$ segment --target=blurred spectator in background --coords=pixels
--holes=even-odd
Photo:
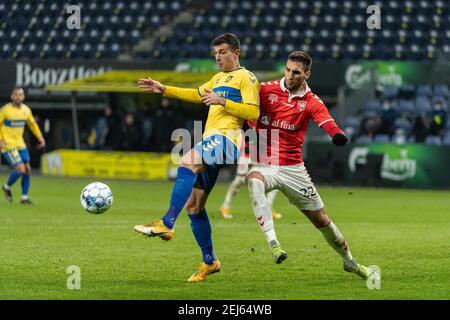
[[[97,150],[104,149],[107,144],[107,138],[110,133],[110,131],[114,129],[115,120],[112,108],[108,105],[104,110],[104,114],[97,120],[89,135],[87,139],[88,145],[93,149]]]
[[[445,126],[447,121],[447,111],[444,106],[444,104],[442,100],[436,100],[434,103],[432,111],[432,118],[430,126],[430,134],[433,135],[442,135]]]
[[[375,114],[373,114],[369,116],[365,116],[362,121],[360,131],[358,135],[356,136],[368,136],[371,138],[375,137],[374,136],[378,131],[381,125],[382,121],[380,116]]]
[[[430,133],[432,119],[429,113],[420,113],[415,119],[415,121],[413,129],[413,134],[415,137],[415,142],[418,143],[424,143],[426,138]]]
[[[399,115],[397,111],[393,106],[393,103],[387,99],[385,99],[382,104],[381,123],[381,124],[377,133],[382,134],[386,134],[390,136],[392,136],[395,132],[395,121],[398,117]]]
[[[135,151],[139,148],[141,139],[141,134],[139,124],[137,123],[134,114],[128,113],[123,120],[120,127],[120,136],[121,134],[120,142],[120,146],[119,150],[126,151]]]
[[[153,117],[150,106],[148,104],[147,107],[143,113],[142,111],[141,126],[141,137],[142,135],[140,149],[143,151],[151,151],[152,147],[153,147],[152,143],[153,129],[154,124]]]
[[[163,97],[161,101],[161,107],[155,112],[154,119],[154,146],[158,148],[162,152],[167,152],[171,151],[172,145],[171,136],[173,129],[173,122],[174,112],[171,108],[171,101],[167,98]]]

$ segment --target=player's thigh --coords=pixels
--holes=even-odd
[[[279,183],[276,176],[277,176],[278,169],[274,166],[267,165],[261,164],[256,164],[251,166],[246,178],[248,183],[249,179],[256,178],[262,180],[265,186],[265,192],[269,192],[280,187]]]
[[[197,174],[194,181],[194,188],[202,189],[203,190],[208,194],[211,192],[214,187],[218,177],[220,171],[222,167],[223,166],[217,165],[208,165],[205,170]]]
[[[205,169],[205,166],[202,158],[200,153],[196,150],[195,149],[191,149],[182,157],[179,164],[181,167],[185,167],[190,169],[195,173],[201,172],[201,171]]]
[[[26,168],[18,149],[12,149],[2,153],[3,156],[10,167],[16,171],[21,172],[19,173],[24,173],[26,172]]]
[[[208,198],[208,193],[204,190],[203,189],[194,187],[190,197],[187,202],[185,206],[186,209],[188,213],[197,213],[201,211],[204,207]]]
[[[301,210],[316,211],[322,209],[324,205],[320,196],[316,188],[304,166],[287,166],[282,168],[279,177],[281,181],[282,187],[281,189],[291,203]]]

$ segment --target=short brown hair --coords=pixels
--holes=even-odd
[[[18,90],[22,90],[25,91],[23,87],[17,86],[16,87],[15,86],[11,92],[11,94]]]
[[[217,46],[225,43],[229,45],[233,51],[240,49],[240,41],[238,37],[235,34],[231,33],[225,33],[221,35],[212,40],[211,45],[213,46]]]
[[[302,63],[304,71],[310,71],[312,63],[312,58],[306,53],[302,51],[295,51],[291,53],[290,53],[288,57],[288,61],[289,60],[296,62]]]

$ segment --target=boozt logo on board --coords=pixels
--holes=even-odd
[[[16,65],[16,85],[22,87],[43,87],[49,85],[56,85],[61,84],[67,81],[80,79],[93,76],[104,73],[111,70],[111,67],[101,66],[98,68],[87,68],[83,65],[57,68],[51,68],[53,67],[45,68],[33,67],[28,63],[18,62]]]

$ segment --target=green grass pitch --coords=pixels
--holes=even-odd
[[[393,190],[346,187],[318,187],[328,212],[349,242],[354,257],[363,264],[380,266],[381,272],[381,289],[369,290],[364,280],[343,271],[340,259],[327,245],[318,231],[280,193],[275,204],[276,209],[284,214],[284,218],[276,223],[277,236],[290,257],[282,264],[277,266],[272,260],[263,235],[256,222],[250,207],[247,190],[243,187],[236,198],[233,208],[234,220],[225,220],[219,217],[217,211],[228,185],[218,184],[211,195],[207,207],[211,219],[215,251],[222,263],[222,271],[209,277],[206,282],[191,284],[186,281],[201,261],[201,256],[190,230],[188,219],[183,212],[177,223],[175,238],[168,243],[156,238],[147,239],[133,232],[133,225],[160,218],[165,211],[172,187],[172,183],[156,182],[104,181],[111,187],[114,197],[113,208],[101,215],[91,215],[82,210],[79,200],[81,189],[92,180],[36,177],[32,178],[31,197],[36,205],[24,206],[19,204],[20,182],[14,188],[15,202],[11,204],[0,198],[0,299],[345,299],[448,299],[450,295],[450,191]],[[67,289],[67,268],[71,265],[79,266],[81,273],[81,289]]]

